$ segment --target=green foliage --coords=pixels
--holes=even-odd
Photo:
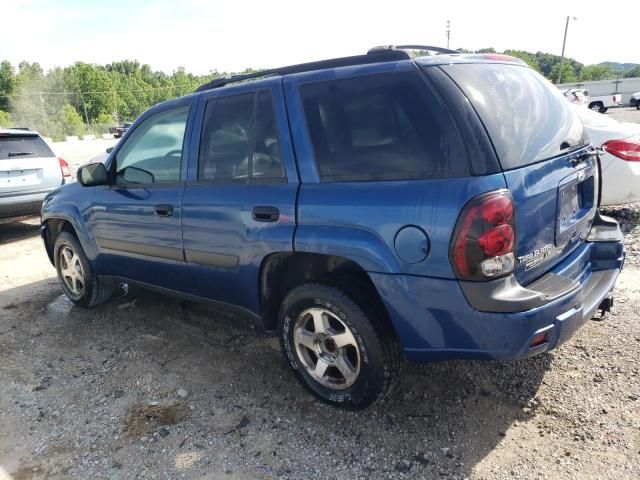
[[[505,50],[504,54],[519,58],[529,65],[530,67],[539,72],[541,72],[540,64],[539,64],[538,60],[534,54],[525,51],[519,50]]]
[[[640,65],[636,65],[636,66],[630,69],[624,71],[623,77],[626,78],[631,78],[640,77]]]
[[[61,113],[63,129],[65,135],[80,135],[84,134],[85,130],[85,126],[81,116],[72,105],[68,104],[64,104],[62,108]]]
[[[150,66],[129,59],[102,66],[79,62],[64,68],[56,67],[45,74],[38,63],[21,62],[16,70],[8,61],[0,62],[0,109],[11,112],[14,124],[34,128],[45,135],[57,138],[72,134],[91,132],[96,134],[105,133],[109,127],[117,123],[133,120],[152,105],[173,98],[191,93],[200,85],[220,76],[218,72],[203,76],[196,76],[179,67],[172,75],[151,70]]]
[[[0,127],[7,127],[12,126],[11,118],[9,113],[5,111],[1,110],[0,111]]]
[[[552,68],[550,73],[549,78],[553,83],[559,83],[558,80],[562,83],[574,83],[578,81],[578,78],[575,71],[574,67],[568,63],[564,63],[562,66],[562,73],[561,78],[559,78],[560,70],[560,63],[556,63]]]
[[[611,79],[617,78],[615,73],[610,66],[606,65],[589,65],[582,68],[580,72],[579,79],[581,81],[593,81]]]

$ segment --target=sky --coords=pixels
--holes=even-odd
[[[421,44],[446,46],[446,21],[451,20],[451,47],[473,49],[491,47],[502,50],[507,48],[560,54],[567,14],[578,19],[570,21],[565,55],[586,64],[613,61],[640,63],[640,39],[638,23],[632,21],[631,12],[637,12],[637,0],[620,0],[610,4],[600,2],[531,0],[431,1],[397,0],[393,1],[327,0],[318,1],[298,0],[154,0],[1,0],[0,5],[0,60],[7,59],[15,65],[22,60],[40,63],[45,69],[69,65],[77,61],[100,64],[126,59],[137,60],[169,74],[180,66],[195,74],[206,74],[213,70],[231,72],[240,71],[248,67],[265,68],[367,52],[370,47],[389,44]]]

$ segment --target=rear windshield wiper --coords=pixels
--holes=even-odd
[[[8,152],[8,157],[23,156],[27,155],[31,155],[35,152]]]

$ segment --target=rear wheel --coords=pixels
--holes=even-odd
[[[364,408],[383,397],[393,389],[402,372],[404,357],[395,334],[383,319],[368,311],[367,305],[353,300],[354,294],[348,295],[342,290],[334,286],[311,283],[297,287],[288,294],[281,307],[278,331],[282,348],[299,381],[311,392],[325,402],[353,409]]]
[[[590,103],[589,108],[592,110],[599,113],[604,113],[605,110],[603,104],[600,102],[595,102],[591,104]]]
[[[108,300],[112,293],[112,283],[97,277],[93,272],[86,256],[80,244],[75,236],[64,230],[57,238],[54,247],[54,257],[56,270],[59,281],[66,296],[75,304],[87,308],[101,304]]]

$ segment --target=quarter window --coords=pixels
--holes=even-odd
[[[116,160],[116,183],[120,184],[143,183],[173,182],[179,181],[185,130],[190,106],[184,106],[155,114],[140,124],[126,141],[118,153]]]
[[[467,171],[466,154],[456,130],[440,101],[416,71],[403,73],[383,74],[303,85],[301,91],[308,127],[320,174],[323,180],[390,180],[424,178],[439,178],[464,175]]]

